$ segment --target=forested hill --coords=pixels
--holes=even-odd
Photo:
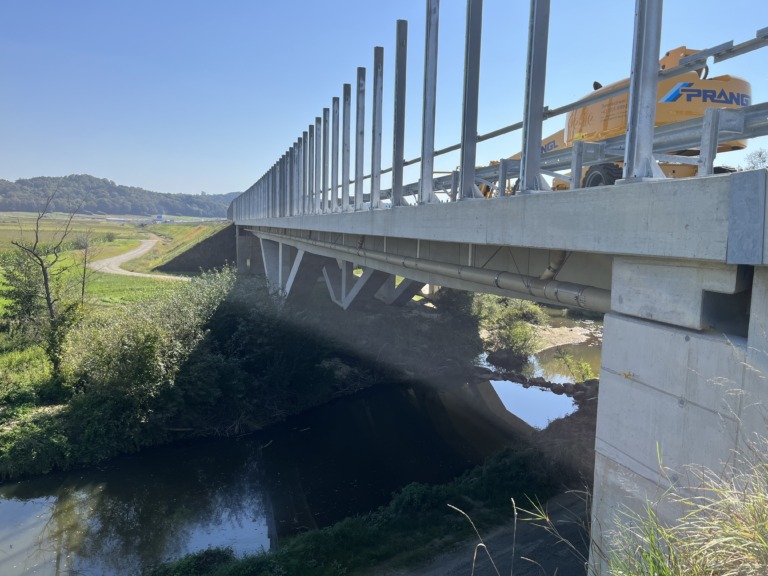
[[[20,179],[15,182],[0,179],[0,212],[17,211],[37,211],[46,198],[55,192],[55,196],[49,210],[57,212],[70,212],[77,208],[80,213],[100,213],[114,215],[153,215],[162,214],[178,216],[225,217],[228,205],[240,193],[236,192],[217,195],[201,195],[175,194],[152,192],[141,188],[119,185],[110,180],[97,178],[89,175],[71,175],[63,177],[39,177],[28,179]]]

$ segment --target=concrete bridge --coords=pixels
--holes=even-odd
[[[374,296],[393,305],[406,303],[425,283],[606,312],[599,399],[592,535],[599,544],[621,505],[636,507],[671,487],[686,490],[685,466],[698,463],[719,470],[758,435],[766,436],[768,353],[768,235],[766,231],[767,170],[713,174],[718,144],[768,134],[768,103],[727,110],[708,109],[702,117],[653,129],[658,80],[701,67],[707,58],[727,59],[766,45],[768,28],[742,44],[727,43],[682,60],[676,68],[658,71],[661,0],[637,0],[627,134],[597,143],[578,142],[566,151],[542,152],[541,122],[554,113],[543,106],[549,0],[532,0],[524,121],[488,135],[476,135],[481,0],[468,0],[462,138],[460,170],[435,179],[433,172],[434,148],[434,111],[438,1],[427,0],[422,156],[409,162],[403,156],[404,49],[406,24],[398,23],[393,168],[381,170],[382,50],[375,49],[370,174],[362,174],[365,73],[359,69],[354,180],[351,176],[351,85],[260,180],[231,204],[230,217],[236,225],[239,269],[263,272],[274,288],[289,299],[301,299],[321,281],[333,300],[346,309]],[[521,157],[478,170],[474,165],[477,141],[522,128],[524,145]],[[549,191],[546,175],[581,174],[583,167],[616,162],[623,166],[623,178],[616,185],[580,188],[577,176],[567,191]],[[664,178],[657,162],[682,149],[697,149],[699,154],[670,160],[695,166],[696,178]],[[419,182],[403,184],[403,166],[417,162],[422,166]],[[391,171],[392,188],[381,190],[381,174]],[[480,187],[495,189],[495,197],[484,198]],[[560,114],[584,105],[583,101],[557,110]],[[594,554],[595,574],[605,568]],[[678,512],[668,506],[661,512],[671,518]],[[516,177],[519,183],[514,193],[508,185]]]

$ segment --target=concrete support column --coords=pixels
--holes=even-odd
[[[686,473],[689,466],[705,466],[718,473],[733,459],[733,453],[756,434],[766,435],[764,406],[768,406],[768,386],[764,378],[768,371],[768,337],[765,324],[768,313],[768,269],[733,265],[616,257],[613,270],[612,311],[605,319],[596,443],[596,456],[592,512],[594,545],[591,560],[596,575],[609,573],[597,549],[610,550],[610,535],[617,514],[628,508],[641,512],[647,500],[659,504],[668,490],[684,491],[693,485],[693,479]],[[675,521],[683,512],[666,501],[656,509],[664,521]]]

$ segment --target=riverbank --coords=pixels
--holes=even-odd
[[[601,340],[602,336],[602,332],[593,321],[592,323],[583,323],[573,326],[563,326],[541,325],[535,327],[536,333],[536,344],[535,351],[536,353],[556,347],[566,345],[579,344],[589,342],[595,340]]]

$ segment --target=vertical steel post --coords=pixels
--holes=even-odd
[[[356,148],[355,157],[355,197],[354,210],[361,210],[363,206],[363,187],[364,165],[364,131],[365,109],[365,93],[366,71],[365,67],[358,67],[357,72],[356,124],[356,133],[355,144]]]
[[[307,160],[308,164],[307,175],[307,194],[306,213],[310,214],[314,213],[314,196],[315,192],[314,185],[315,179],[314,175],[316,167],[314,162],[315,148],[315,125],[310,124],[308,128],[309,139],[308,140]]]
[[[342,109],[342,211],[348,211],[350,202],[350,164],[351,148],[350,144],[351,138],[351,84],[343,84]]]
[[[293,181],[291,199],[291,216],[297,216],[297,211],[299,192],[300,189],[299,170],[300,148],[301,142],[298,138],[294,145],[293,166]]]
[[[304,215],[304,214],[308,213],[307,204],[308,206],[309,187],[308,183],[309,179],[309,150],[312,148],[309,139],[308,131],[303,131],[302,138],[302,160],[301,164],[302,168],[302,182],[300,208],[300,214]]]
[[[499,163],[498,190],[497,197],[503,197],[506,193],[507,182],[508,176],[508,172],[507,159],[502,158]]]
[[[277,188],[276,209],[277,207],[276,215],[280,218],[283,214],[283,210],[284,196],[283,191],[285,183],[284,173],[285,163],[285,155],[284,153],[278,162],[277,169]]]
[[[716,157],[717,153],[719,129],[720,109],[716,108],[707,108],[704,113],[701,139],[700,152],[697,164],[697,176],[713,175],[713,162]]]
[[[298,216],[301,212],[301,199],[304,188],[304,138],[299,138],[296,142],[296,186],[293,192],[293,215]]]
[[[392,185],[392,206],[398,206],[402,205],[403,185],[404,157],[405,124],[406,96],[407,33],[408,25],[407,20],[397,20],[396,37],[395,75],[394,84],[394,113],[393,136]]]
[[[292,145],[287,152],[286,157],[286,179],[284,207],[285,205],[284,216],[288,217],[291,216],[290,209],[291,211],[291,197],[293,193],[293,164],[294,150]]]
[[[280,182],[281,160],[279,159],[275,164],[273,168],[274,175],[273,182],[273,208],[272,217],[279,217],[280,213]]]
[[[280,159],[275,164],[273,168],[273,206],[272,217],[279,217],[279,190],[280,180],[279,176],[280,172]]]
[[[292,192],[292,148],[288,148],[285,155],[284,168],[283,205],[282,216],[286,217],[290,215],[290,196]]]
[[[422,126],[421,167],[421,174],[419,182],[419,202],[424,203],[429,202],[432,196],[433,188],[434,145],[435,133],[436,98],[438,45],[439,11],[439,0],[426,0],[426,26],[425,49],[424,80]]]
[[[583,140],[575,140],[573,143],[571,165],[571,180],[570,189],[573,190],[581,187],[581,177],[583,168],[584,148],[585,144]]]
[[[280,216],[284,217],[288,215],[288,205],[290,185],[289,173],[290,165],[290,149],[284,154],[283,161],[283,166],[281,198],[281,212]]]
[[[322,210],[320,211],[324,213],[328,212],[328,196],[329,166],[329,122],[330,112],[329,108],[323,108],[323,125],[322,132],[323,136],[322,143],[322,164],[323,168],[321,194]]]
[[[524,194],[544,188],[540,174],[541,149],[548,37],[550,6],[550,0],[531,0],[527,59],[523,127],[523,149],[520,173],[520,192]]]
[[[380,203],[382,128],[383,82],[384,47],[374,47],[374,54],[373,81],[371,152],[371,176],[370,195],[371,209],[379,209]]]
[[[277,216],[282,218],[283,214],[285,194],[284,196],[285,182],[285,172],[286,154],[283,155],[278,162],[278,168],[277,175],[278,173],[277,188]]]
[[[315,122],[315,156],[314,163],[315,167],[314,178],[314,201],[313,212],[317,214],[321,212],[321,201],[322,191],[321,187],[322,167],[322,119],[321,117],[316,117]]]
[[[624,175],[625,179],[654,178],[665,177],[653,157],[653,142],[658,84],[659,58],[663,0],[636,0],[632,66],[630,80]]]
[[[482,0],[467,0],[464,77],[460,164],[460,199],[472,198],[477,196],[474,182],[476,155],[480,61],[482,22]]]
[[[332,140],[331,163],[331,186],[330,195],[332,212],[337,212],[339,207],[338,194],[339,148],[339,106],[340,102],[338,97],[333,97],[332,102]]]
[[[266,217],[271,217],[271,180],[272,170],[271,167],[265,176],[265,203]]]

